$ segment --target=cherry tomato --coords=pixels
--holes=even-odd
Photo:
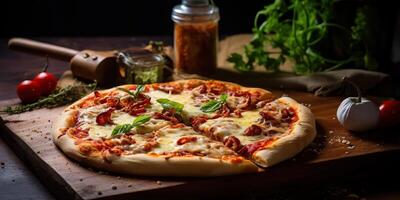
[[[379,108],[380,110],[380,117],[379,121],[381,126],[386,127],[395,125],[400,123],[400,101],[394,100],[385,100],[387,101],[383,101]]]
[[[42,72],[40,73],[32,80],[40,84],[42,94],[41,92],[42,97],[43,96],[47,96],[52,93],[52,91],[56,88],[58,79],[52,74],[47,72]]]
[[[17,89],[17,94],[23,103],[31,103],[36,101],[40,98],[41,94],[41,89],[40,84],[34,81],[29,80],[25,80],[18,84]]]

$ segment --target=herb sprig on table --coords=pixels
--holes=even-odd
[[[369,55],[365,40],[367,21],[365,15],[365,9],[358,9],[353,27],[347,28],[338,24],[332,23],[333,15],[333,6],[334,0],[293,0],[289,1],[281,0],[276,0],[271,4],[266,6],[255,15],[253,32],[254,36],[252,41],[244,47],[244,57],[240,54],[236,53],[231,54],[228,61],[234,64],[234,68],[242,72],[252,71],[255,65],[263,66],[268,70],[279,72],[279,66],[289,59],[295,62],[293,69],[296,74],[308,74],[320,71],[328,71],[336,69],[352,62],[363,65],[369,69],[376,67],[376,62],[371,62],[373,58]],[[345,55],[338,55],[332,56],[332,53],[327,53],[327,49],[335,50],[337,48]],[[334,47],[335,43],[340,43],[348,46],[347,47]],[[270,46],[274,49],[273,51],[267,50],[266,46]]]
[[[79,99],[95,89],[97,85],[96,82],[88,85],[81,85],[69,86],[55,90],[53,93],[46,97],[44,97],[33,103],[13,106],[9,106],[2,111],[11,114],[16,114],[29,111],[36,109],[43,108],[52,108],[69,104]]]

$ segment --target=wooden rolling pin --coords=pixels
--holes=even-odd
[[[102,51],[84,50],[80,51],[45,43],[22,38],[11,38],[8,43],[8,47],[13,50],[23,51],[24,52],[44,56],[48,55],[50,57],[70,62],[70,68],[74,75],[75,76],[82,79],[97,81],[98,84],[104,86],[111,86],[118,82],[120,78],[119,70],[116,58],[117,51]],[[144,49],[140,49],[143,51],[148,51]]]

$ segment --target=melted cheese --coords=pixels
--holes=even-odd
[[[115,124],[111,125],[107,125],[101,126],[96,124],[96,117],[102,112],[106,111],[109,108],[104,104],[95,106],[80,110],[79,122],[82,124],[80,128],[89,130],[89,137],[93,139],[106,138],[111,138],[111,134],[116,125],[123,124],[128,124],[133,122],[136,117],[132,116],[125,112],[119,110],[115,110],[111,115],[112,122]],[[194,116],[203,115],[212,115],[204,113],[200,110],[200,106],[194,104],[193,100],[192,91],[185,91],[180,94],[170,94],[162,91],[156,90],[152,90],[144,94],[148,95],[151,99],[151,105],[145,110],[147,112],[143,114],[152,116],[156,112],[162,112],[163,108],[161,106],[157,101],[157,99],[164,98],[174,101],[178,102],[184,105],[183,112],[183,117],[187,119]],[[135,128],[134,132],[143,133],[151,132],[151,131],[159,129],[171,123],[167,121],[155,119],[151,119],[151,120],[142,126],[137,128]],[[125,93],[120,91],[117,93],[117,97],[123,97],[129,95]]]
[[[79,121],[81,125],[80,127],[85,130],[89,129],[89,138],[94,139],[107,138],[111,138],[112,131],[117,125],[122,124],[128,124],[133,122],[136,117],[132,116],[125,112],[119,111],[121,110],[116,110],[112,112],[111,117],[113,124],[101,125],[96,124],[96,118],[100,113],[105,111],[108,109],[103,105],[99,105],[97,106],[91,107],[80,111]],[[170,122],[164,120],[158,119],[153,119],[153,118],[141,126],[133,129],[132,131],[138,133],[147,133],[158,129],[168,125]],[[151,115],[148,111],[146,114]]]
[[[195,116],[204,115],[211,116],[211,114],[203,113],[200,109],[201,106],[196,106],[192,98],[192,93],[189,91],[184,91],[180,94],[172,94],[166,93],[162,91],[157,90],[153,90],[145,94],[151,97],[151,101],[152,105],[150,109],[157,112],[161,112],[162,111],[162,107],[161,106],[157,101],[157,99],[164,98],[180,103],[184,105],[183,112],[186,118],[190,118]]]
[[[152,152],[156,153],[177,152],[185,151],[190,152],[196,152],[201,153],[207,155],[211,157],[220,157],[223,155],[234,155],[235,153],[231,150],[223,145],[223,144],[219,142],[213,141],[206,137],[197,133],[191,127],[175,128],[165,127],[161,129],[160,128],[159,132],[161,136],[158,140],[159,144]],[[177,141],[183,137],[197,137],[196,141],[188,142],[178,146]]]
[[[249,144],[264,138],[266,137],[262,135],[252,136],[247,136],[243,135],[244,131],[253,124],[257,124],[261,116],[259,115],[260,110],[254,110],[252,111],[248,111],[242,112],[242,117],[222,117],[215,119],[209,120],[203,124],[199,128],[202,130],[208,130],[213,129],[213,134],[220,138],[224,138],[227,136],[233,135],[239,139],[243,145]]]

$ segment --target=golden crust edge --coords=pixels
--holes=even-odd
[[[277,140],[269,147],[265,149],[257,151],[253,156],[253,158],[257,165],[264,167],[269,167],[287,159],[291,158],[299,153],[309,145],[315,138],[317,133],[316,132],[315,118],[313,114],[309,108],[299,103],[293,99],[289,97],[282,97],[276,100],[282,101],[288,104],[296,110],[299,119],[294,125],[294,127],[290,134]]]

